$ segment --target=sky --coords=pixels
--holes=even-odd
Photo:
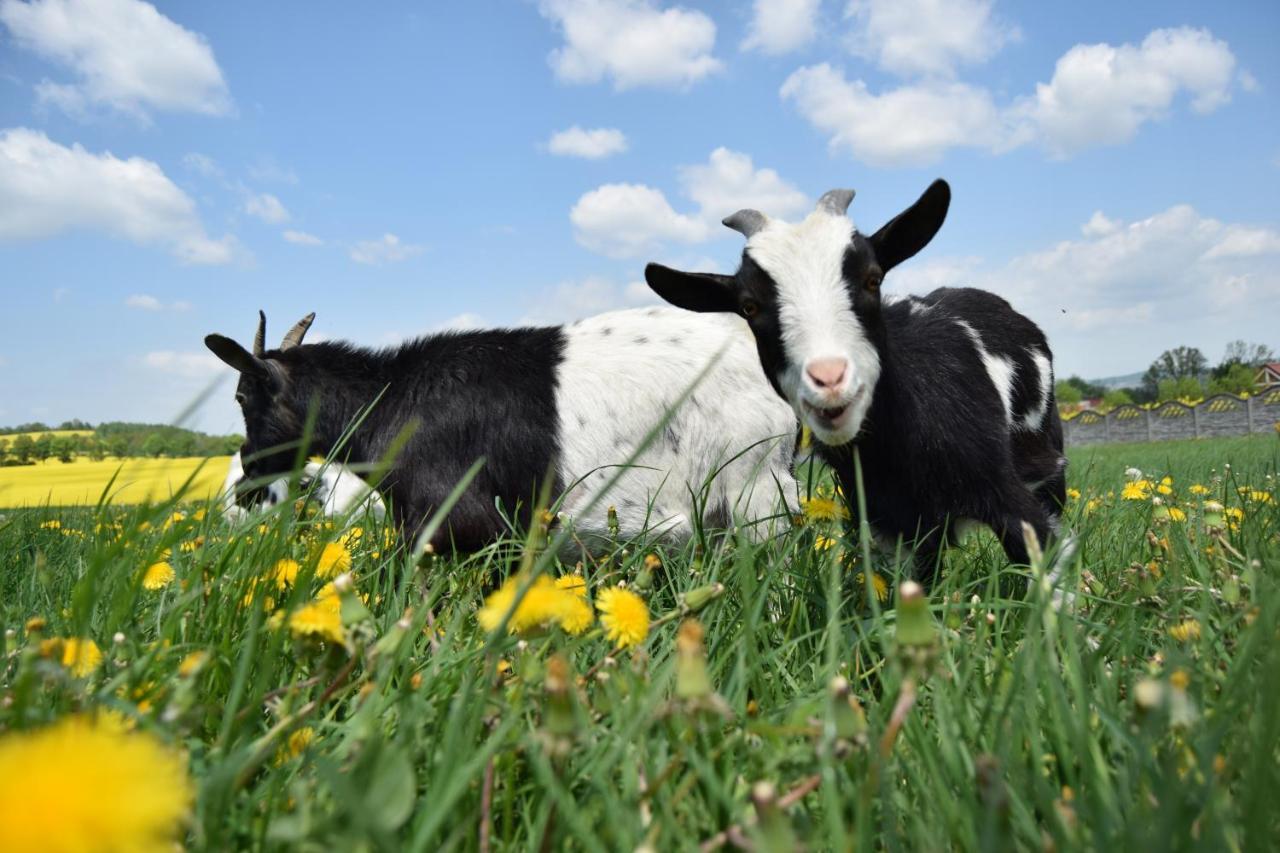
[[[555,322],[654,301],[642,281],[646,261],[727,273],[736,268],[743,239],[718,221],[743,206],[786,219],[802,218],[826,189],[855,188],[850,217],[867,234],[912,202],[936,176],[953,186],[951,214],[931,246],[886,277],[886,295],[965,285],[996,290],[1047,330],[1060,376],[1100,377],[1139,371],[1172,345],[1199,346],[1213,363],[1236,337],[1280,346],[1280,10],[1278,2],[995,2],[991,0],[774,0],[675,4],[662,0],[481,0],[465,3],[145,3],[138,0],[0,0],[0,424],[71,419],[174,422],[211,386],[214,390],[186,422],[213,433],[242,430],[229,373],[201,344],[215,330],[249,343],[261,308],[274,341],[304,313],[318,312],[310,339],[339,338],[377,346],[448,328]]]

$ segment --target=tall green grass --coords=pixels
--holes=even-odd
[[[904,645],[892,601],[881,604],[863,581],[875,574],[896,585],[906,558],[815,521],[761,545],[722,536],[680,548],[625,540],[581,566],[593,592],[621,581],[641,590],[658,625],[638,650],[617,652],[600,634],[487,637],[475,621],[484,597],[528,559],[529,538],[512,536],[473,556],[411,558],[368,518],[351,550],[357,596],[344,599],[345,646],[294,636],[287,619],[322,587],[318,550],[343,532],[292,506],[239,527],[193,505],[8,512],[0,523],[0,737],[88,709],[110,709],[186,750],[198,793],[186,834],[192,849],[682,849],[717,846],[920,849],[1266,849],[1280,843],[1280,508],[1277,440],[1256,438],[1075,449],[1067,524],[1079,540],[1075,555],[1061,567],[1075,602],[1058,612],[1040,572],[1008,568],[993,536],[975,535],[947,553],[941,579],[928,594],[932,639]],[[688,615],[700,621],[712,698],[676,694],[677,671],[702,658],[696,642],[678,654],[677,631]],[[106,660],[87,677],[76,678],[58,661],[58,638],[93,638]],[[1169,475],[1172,492],[1161,499],[1187,516],[1168,520],[1151,501],[1121,498],[1128,467],[1140,468],[1155,489]],[[145,569],[167,555],[177,580],[157,591],[143,588]],[[299,577],[285,590],[265,579],[284,557],[299,562]],[[687,593],[714,584],[725,589],[689,615]],[[1003,597],[1001,580],[1019,572],[1030,577],[1027,593]],[[865,731],[841,692],[837,677],[845,678],[866,716]],[[1202,507],[1208,499],[1226,505],[1221,519]],[[557,575],[576,570],[556,559],[548,570]],[[557,688],[567,663],[570,687]]]

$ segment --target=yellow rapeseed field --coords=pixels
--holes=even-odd
[[[42,436],[48,434],[54,438],[88,436],[94,435],[94,430],[48,430],[32,432],[0,434],[0,439],[8,440],[11,443],[16,440],[19,436],[25,435],[29,437],[33,440],[37,440]]]
[[[112,477],[119,471],[111,488],[111,502],[116,503],[136,503],[148,498],[159,500],[167,498],[182,486],[188,478],[199,471],[186,496],[193,500],[204,500],[216,493],[225,478],[230,456],[208,458],[144,459],[108,460],[97,462],[80,459],[66,464],[53,460],[37,465],[0,468],[0,509],[47,504],[58,506],[89,505],[95,504]]]

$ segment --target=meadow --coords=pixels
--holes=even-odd
[[[409,556],[385,527],[366,517],[345,530],[296,505],[236,526],[205,500],[7,511],[0,522],[0,849],[76,849],[77,842],[119,840],[120,849],[163,849],[175,839],[196,850],[790,849],[1275,849],[1280,837],[1280,506],[1277,437],[1073,448],[1066,522],[1078,540],[1073,554],[1046,553],[1030,570],[1007,567],[993,536],[973,535],[947,553],[940,580],[926,593],[903,586],[903,556],[841,529],[839,497],[819,486],[788,535],[760,544],[712,533],[682,549],[619,540],[601,557],[562,561],[546,544],[557,528],[541,524],[468,557]],[[1049,565],[1062,570],[1061,590],[1049,588]]]

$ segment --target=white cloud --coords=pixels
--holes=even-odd
[[[832,149],[847,149],[857,159],[877,166],[927,165],[938,160],[947,149],[960,146],[994,148],[1001,143],[999,112],[987,91],[960,82],[936,81],[904,86],[879,95],[873,94],[862,80],[847,81],[842,72],[825,63],[798,69],[785,80],[780,92],[782,99],[794,101],[798,112],[817,128],[829,134]]]
[[[145,366],[161,372],[189,378],[199,378],[210,377],[230,368],[210,352],[186,352],[167,350],[149,352],[143,356],[142,361]]]
[[[806,45],[813,40],[816,34],[820,0],[755,0],[750,30],[740,46],[744,50],[756,50],[769,55],[780,55],[792,52]]]
[[[1127,223],[1096,212],[1089,223],[1106,222],[1106,228],[1084,226],[1081,236],[1015,257],[1004,264],[989,264],[977,259],[933,259],[910,262],[892,273],[885,286],[895,294],[924,292],[938,285],[971,285],[997,291],[1046,330],[1063,374],[1110,375],[1145,366],[1162,349],[1182,343],[1217,346],[1233,338],[1274,339],[1274,317],[1280,316],[1280,232],[1269,228],[1225,222],[1202,215],[1189,205],[1178,205],[1143,219]]]
[[[1189,94],[1192,111],[1205,115],[1228,101],[1236,60],[1226,44],[1205,31],[1183,28],[1153,31],[1140,45],[1076,45],[1058,61],[1051,83],[1037,85],[1036,94],[999,107],[987,89],[937,76],[874,94],[863,80],[847,80],[843,72],[825,63],[798,69],[784,82],[779,96],[794,103],[800,114],[829,137],[831,148],[848,150],[856,159],[875,165],[928,165],[952,148],[973,147],[999,154],[1026,144],[1040,144],[1053,158],[1065,158],[1091,147],[1120,144],[1132,138],[1144,123],[1166,117],[1179,93]]]
[[[314,246],[320,246],[324,245],[324,241],[320,238],[307,232],[289,229],[284,231],[282,236],[286,241],[297,245]]]
[[[874,61],[885,70],[901,76],[953,76],[957,65],[985,62],[1008,41],[1017,38],[1017,31],[992,17],[993,0],[850,0],[845,15],[854,20],[855,25],[849,39],[849,47],[857,56]]]
[[[222,177],[222,170],[212,158],[199,152],[191,152],[184,155],[182,161],[185,166],[205,177],[210,178]]]
[[[590,276],[583,279],[560,282],[538,294],[534,308],[518,321],[516,325],[543,325],[558,324],[615,310],[663,304],[642,280],[621,285],[608,277]]]
[[[191,32],[158,12],[153,5],[137,0],[0,0],[0,19],[19,45],[72,70],[79,80],[73,84],[44,81],[36,87],[41,102],[62,108],[74,115],[82,114],[91,103],[145,118],[149,109],[219,115],[230,113],[232,106],[227,87],[211,48],[201,35]]]
[[[560,156],[569,156],[590,159],[599,159],[625,151],[627,147],[627,140],[622,131],[614,128],[600,128],[585,130],[575,125],[567,129],[554,133],[547,144],[550,153]]]
[[[564,45],[552,51],[549,60],[557,79],[569,83],[595,83],[609,77],[619,91],[643,86],[686,87],[721,69],[722,63],[712,55],[716,31],[715,23],[704,13],[679,7],[662,8],[651,0],[542,0],[539,5],[540,13],[555,24],[564,37]]]
[[[699,242],[707,238],[709,230],[705,222],[696,217],[677,213],[660,190],[645,185],[621,183],[603,185],[583,195],[571,210],[570,217],[578,242],[592,250],[613,257],[632,257],[652,250],[665,241],[690,243]]]
[[[1038,84],[1035,95],[1018,103],[1012,113],[1024,123],[1022,138],[1038,140],[1054,157],[1065,157],[1091,147],[1124,143],[1134,136],[1142,124],[1166,117],[1176,97],[1185,92],[1190,97],[1192,111],[1206,115],[1229,101],[1236,60],[1227,44],[1207,31],[1186,28],[1153,30],[1140,45],[1076,45],[1057,61],[1051,82]]]
[[[137,243],[163,245],[184,262],[196,264],[223,264],[232,260],[236,245],[230,236],[214,241],[205,232],[193,201],[168,178],[156,163],[137,157],[122,160],[107,152],[93,155],[78,144],[68,147],[53,142],[44,133],[24,128],[12,128],[0,132],[0,240],[34,240],[77,229],[97,231]]]
[[[278,224],[288,221],[290,216],[287,210],[277,197],[268,193],[250,194],[244,205],[245,212],[266,223],[273,224]]]
[[[380,238],[358,242],[350,251],[350,258],[357,263],[373,265],[403,261],[422,252],[423,246],[403,243],[397,235],[388,232]]]
[[[166,309],[177,312],[185,312],[191,310],[193,306],[190,302],[183,300],[176,301],[166,306],[160,299],[148,294],[133,294],[126,298],[125,305],[132,308],[153,312],[160,312]]]
[[[769,168],[756,169],[749,155],[722,147],[712,151],[707,163],[681,167],[678,171],[682,193],[698,206],[688,214],[676,211],[661,190],[642,184],[606,184],[583,195],[569,212],[578,242],[587,248],[612,257],[625,258],[654,252],[666,243],[694,244],[729,233],[718,224],[724,217],[743,207],[758,208],[772,215],[787,216],[802,211],[810,203],[807,197]]]
[[[1082,226],[1081,233],[1086,237],[1101,237],[1115,232],[1120,226],[1120,222],[1108,218],[1100,210],[1094,212],[1090,220]]]
[[[749,155],[722,147],[712,151],[707,164],[680,167],[679,174],[684,194],[699,205],[701,217],[710,225],[718,225],[723,218],[742,208],[756,208],[770,215],[785,218],[804,211],[811,203],[806,195],[780,177],[775,170],[767,168],[756,169]]]
[[[432,327],[431,332],[452,331],[465,331],[485,328],[485,324],[480,315],[469,312],[464,312],[441,322]]]

